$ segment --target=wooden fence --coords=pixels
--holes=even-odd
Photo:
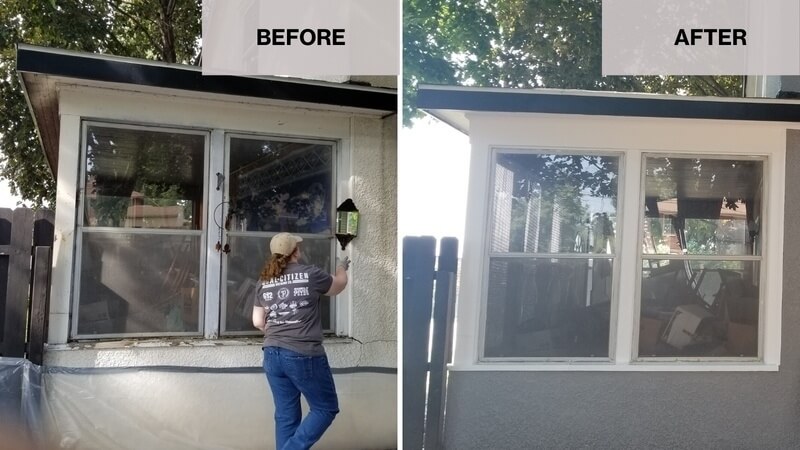
[[[451,359],[458,266],[458,241],[454,238],[443,238],[440,243],[437,264],[436,241],[433,237],[405,237],[403,241],[403,448],[411,450],[436,450],[442,448],[446,404],[447,364]]]
[[[0,356],[11,357],[25,357],[37,364],[41,364],[44,344],[46,337],[46,323],[49,294],[51,259],[54,231],[53,221],[54,217],[53,211],[22,208],[14,209],[0,208],[0,314]]]

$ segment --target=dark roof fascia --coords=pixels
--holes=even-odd
[[[345,84],[339,86],[329,83],[289,81],[232,76],[203,76],[202,71],[177,65],[141,63],[131,58],[104,57],[96,55],[56,51],[24,45],[17,48],[17,71],[43,74],[62,77],[103,82],[117,83],[218,94],[278,100],[392,112],[397,112],[397,92],[361,89]]]
[[[420,87],[417,94],[417,107],[430,112],[434,110],[450,110],[484,112],[565,114],[665,118],[704,119],[787,122],[800,122],[800,102],[796,103],[769,101],[720,101],[709,98],[688,100],[650,96],[639,98],[620,94],[595,95],[560,93],[535,93],[535,90],[515,91],[482,90],[478,88],[450,89]]]

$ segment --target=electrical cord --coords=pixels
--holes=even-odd
[[[212,213],[212,219],[217,227],[218,229],[218,241],[216,245],[216,251],[224,250],[226,254],[230,251],[230,247],[227,243],[223,246],[222,242],[223,238],[223,225],[216,221],[216,214],[220,207],[231,202],[223,201],[218,204],[214,209]],[[219,217],[223,218],[222,213]]]

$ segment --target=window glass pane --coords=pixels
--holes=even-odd
[[[757,357],[759,311],[759,277],[760,263],[756,261],[701,261],[648,259],[643,262],[641,292],[641,310],[639,340],[639,356],[696,357]]]
[[[333,146],[327,145],[257,139],[230,138],[230,202],[229,229],[233,231],[283,231],[297,233],[332,233],[332,219],[331,214],[333,201],[332,180]]]
[[[762,223],[761,209],[763,190],[763,161],[751,160],[681,158],[666,157],[647,157],[646,162],[645,197],[645,220],[643,234],[643,250],[646,254],[760,255],[759,234]]]
[[[491,252],[565,253],[613,253],[615,245],[617,194],[618,157],[604,156],[499,153],[494,169],[494,179]]]
[[[246,331],[258,333],[252,324],[252,314],[256,285],[263,267],[269,256],[268,247],[270,238],[264,237],[240,236],[230,236],[229,242],[232,251],[228,254],[227,283],[226,289],[227,295],[227,300],[224,329],[228,331]],[[331,246],[334,241],[330,238],[315,239],[305,238],[300,245],[302,258],[301,262],[317,266],[329,272],[332,266],[331,257]],[[331,303],[329,297],[321,297],[323,329],[332,329],[331,316]]]
[[[184,236],[94,232],[82,234],[78,330],[79,335],[172,332],[199,332],[200,296],[200,236]]]
[[[87,128],[86,143],[86,180],[84,226],[142,228],[200,229],[203,207],[203,190],[205,150],[205,136],[146,130],[124,129],[92,125]]]
[[[608,357],[608,351],[613,259],[561,259],[491,258],[487,306],[484,357]]]

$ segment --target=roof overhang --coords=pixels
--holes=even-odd
[[[59,113],[57,89],[59,84],[70,84],[104,88],[111,88],[136,92],[163,93],[212,100],[234,101],[381,116],[388,116],[397,113],[397,93],[395,89],[380,88],[351,84],[280,77],[204,76],[200,67],[105,55],[77,52],[20,44],[17,49],[17,69],[28,105],[33,116],[46,157],[55,176],[57,167],[59,132]]]
[[[417,107],[445,122],[464,133],[469,134],[470,124],[468,114],[473,113],[531,113],[577,115],[691,119],[704,119],[781,122],[800,122],[800,102],[789,100],[749,98],[697,97],[672,95],[548,89],[510,89],[420,85],[417,94]]]

